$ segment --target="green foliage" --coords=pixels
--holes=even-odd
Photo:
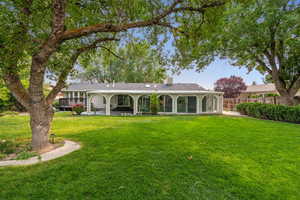
[[[156,94],[152,94],[150,97],[150,108],[151,112],[153,115],[157,115],[159,107],[159,102],[158,95]]]
[[[26,160],[27,159],[38,155],[36,152],[24,151],[22,152],[21,152],[17,155],[16,160]]]
[[[107,82],[118,82],[141,83],[139,82],[154,83],[152,82],[160,83],[166,78],[167,72],[165,67],[166,61],[161,53],[149,45],[149,43],[145,41],[140,41],[134,40],[134,42],[126,44],[125,46],[119,47],[111,45],[111,48],[117,56],[112,55],[110,52],[97,51],[94,57],[84,57],[80,59],[80,63],[83,68],[81,72],[79,71],[73,78],[78,79],[85,81],[102,83]]]
[[[269,93],[264,96],[269,97],[276,97],[281,96],[279,94],[273,93]]]
[[[300,106],[295,106],[275,105],[271,104],[255,103],[244,103],[237,105],[237,110],[243,114],[251,116],[257,118],[273,120],[278,121],[284,121],[289,122],[300,123]]]
[[[215,20],[211,20],[209,24],[203,24],[201,33],[191,38],[187,45],[187,40],[183,39],[177,42],[179,50],[175,55],[175,60],[182,59],[182,65],[196,64],[198,70],[200,70],[220,57],[229,59],[234,66],[245,67],[250,71],[255,69],[264,74],[269,74],[268,80],[278,77],[269,77],[273,75],[267,68],[271,70],[275,68],[279,69],[279,79],[284,81],[283,88],[284,86],[286,91],[293,86],[296,80],[300,78],[300,42],[299,37],[300,33],[299,28],[300,14],[299,10],[300,6],[300,2],[296,0],[251,0],[247,1],[235,1],[231,4],[227,4],[226,9],[218,15],[216,14]],[[299,83],[295,87],[300,88]],[[208,31],[204,31],[205,27]]]
[[[12,111],[5,111],[1,113],[1,114],[5,115],[9,115],[14,116],[20,114],[18,112]]]
[[[76,113],[78,115],[80,115],[83,111],[84,113],[84,106],[81,104],[77,104],[72,106],[72,111]]]
[[[57,109],[59,108],[60,104],[58,100],[55,100],[53,103],[53,107]]]
[[[5,154],[10,154],[15,152],[16,148],[16,146],[14,142],[10,140],[0,140],[0,153]]]
[[[5,158],[6,156],[6,154],[0,153],[0,160]]]

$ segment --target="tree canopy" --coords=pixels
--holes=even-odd
[[[224,98],[235,98],[239,96],[241,92],[247,89],[247,87],[242,78],[240,77],[235,76],[231,76],[228,78],[222,78],[216,81],[214,85],[214,89],[217,91],[224,92]]]
[[[1,0],[0,5],[0,74],[8,88],[20,103],[29,110],[32,135],[32,147],[37,150],[48,147],[48,134],[53,117],[52,103],[57,95],[65,85],[68,76],[73,71],[78,59],[83,54],[91,57],[97,48],[106,51],[108,43],[120,43],[128,41],[130,35],[135,34],[155,45],[159,50],[168,40],[171,35],[175,42],[181,38],[189,39],[187,35],[199,33],[201,25],[216,15],[224,4],[226,0],[176,0],[172,1],[158,0],[149,1],[143,0],[113,0],[109,1],[67,0]],[[56,75],[56,85],[48,95],[43,94],[43,86],[46,72]],[[30,72],[29,85],[26,89],[20,79],[19,73],[23,68],[28,68]]]
[[[101,83],[110,82],[120,82],[143,83],[150,83],[155,82],[160,83],[166,78],[167,74],[166,62],[163,56],[158,50],[152,47],[145,41],[136,41],[134,42],[125,44],[124,46],[110,47],[110,49],[114,52],[114,56],[110,51],[102,52],[96,52],[94,57],[86,59],[79,59],[79,61],[81,68],[78,73],[74,77],[75,79],[79,79],[83,81],[96,82]]]
[[[300,87],[300,40],[299,36],[300,32],[299,24],[300,18],[300,2],[296,0],[251,0],[247,1],[234,1],[232,4],[228,4],[222,16],[213,21],[209,24],[205,24],[202,28],[207,30],[202,31],[201,34],[197,35],[190,40],[182,40],[181,43],[189,43],[184,51],[178,51],[176,57],[185,57],[187,50],[192,55],[186,58],[188,64],[192,63],[196,65],[198,69],[201,69],[219,57],[230,59],[233,65],[241,67],[246,67],[250,71],[255,69],[264,74],[269,74],[272,78],[280,95],[285,98],[287,104],[294,104],[300,101],[294,97]],[[195,47],[189,51],[190,46]]]

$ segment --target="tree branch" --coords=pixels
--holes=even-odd
[[[179,28],[173,26],[169,23],[160,22],[156,24],[159,26],[161,26],[166,27],[170,29],[175,32],[181,33],[187,36],[188,36],[187,32],[180,30],[179,29]]]
[[[93,43],[84,47],[78,48],[71,57],[71,61],[69,66],[65,67],[63,71],[61,73],[55,86],[46,98],[46,100],[48,104],[52,104],[54,100],[57,95],[65,86],[65,82],[68,76],[68,75],[72,70],[77,61],[78,57],[83,53],[92,49],[98,48],[97,44],[110,41],[119,41],[119,39],[113,38],[102,38],[95,40]]]
[[[182,7],[176,8],[176,6],[180,3],[184,1],[182,0],[176,0],[169,8],[160,14],[148,20],[135,22],[126,24],[119,24],[117,25],[109,23],[98,24],[81,28],[70,30],[65,31],[63,35],[62,36],[62,40],[67,40],[84,36],[94,33],[103,32],[119,32],[126,31],[129,29],[138,28],[156,25],[161,22],[162,19],[173,13],[185,11],[199,12],[202,13],[208,8],[224,5],[224,1],[217,1],[212,3],[206,4],[198,8],[188,7]]]
[[[30,78],[29,93],[31,94],[32,102],[37,103],[43,100],[43,95],[41,95],[43,92],[43,86],[46,64],[49,58],[56,50],[59,44],[61,43],[60,38],[64,31],[65,8],[67,0],[53,0],[52,2],[53,9],[52,26],[52,30],[48,39],[44,42],[40,48],[39,52],[32,57],[32,61],[30,73]]]
[[[20,80],[18,75],[16,73],[12,73],[9,72],[5,73],[3,78],[5,82],[6,85],[12,93],[15,98],[28,110],[30,108],[30,104],[31,100],[29,95],[27,91],[24,87]]]
[[[255,58],[258,63],[263,67],[264,67],[265,71],[267,71],[271,76],[272,74],[272,70],[267,66],[265,62],[256,56]]]
[[[108,48],[102,45],[97,46],[100,48],[102,48],[106,50],[113,55],[121,60],[125,59],[121,57],[114,52]]]

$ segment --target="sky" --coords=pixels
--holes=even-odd
[[[216,60],[215,62],[211,64],[202,71],[201,72],[197,72],[194,70],[186,70],[182,71],[180,75],[172,75],[174,83],[196,83],[203,87],[207,89],[213,89],[214,85],[215,82],[219,79],[225,77],[229,77],[232,75],[239,76],[243,78],[246,85],[251,85],[254,81],[258,84],[262,84],[263,82],[263,76],[257,71],[253,71],[249,73],[248,72],[248,71],[245,67],[241,68],[234,66],[230,65],[228,60]]]

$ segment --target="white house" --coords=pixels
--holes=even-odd
[[[64,98],[60,98],[60,109],[70,109],[73,104],[84,104],[86,108],[86,114],[93,114],[93,113],[109,115],[128,113],[135,115],[137,114],[150,113],[150,96],[153,94],[157,94],[159,101],[159,114],[185,114],[222,113],[223,109],[223,93],[221,92],[210,91],[206,90],[197,84],[189,83],[174,83],[170,82],[163,84],[157,84],[151,83],[147,84],[143,83],[104,83],[100,84],[78,83],[71,84],[63,90]]]

